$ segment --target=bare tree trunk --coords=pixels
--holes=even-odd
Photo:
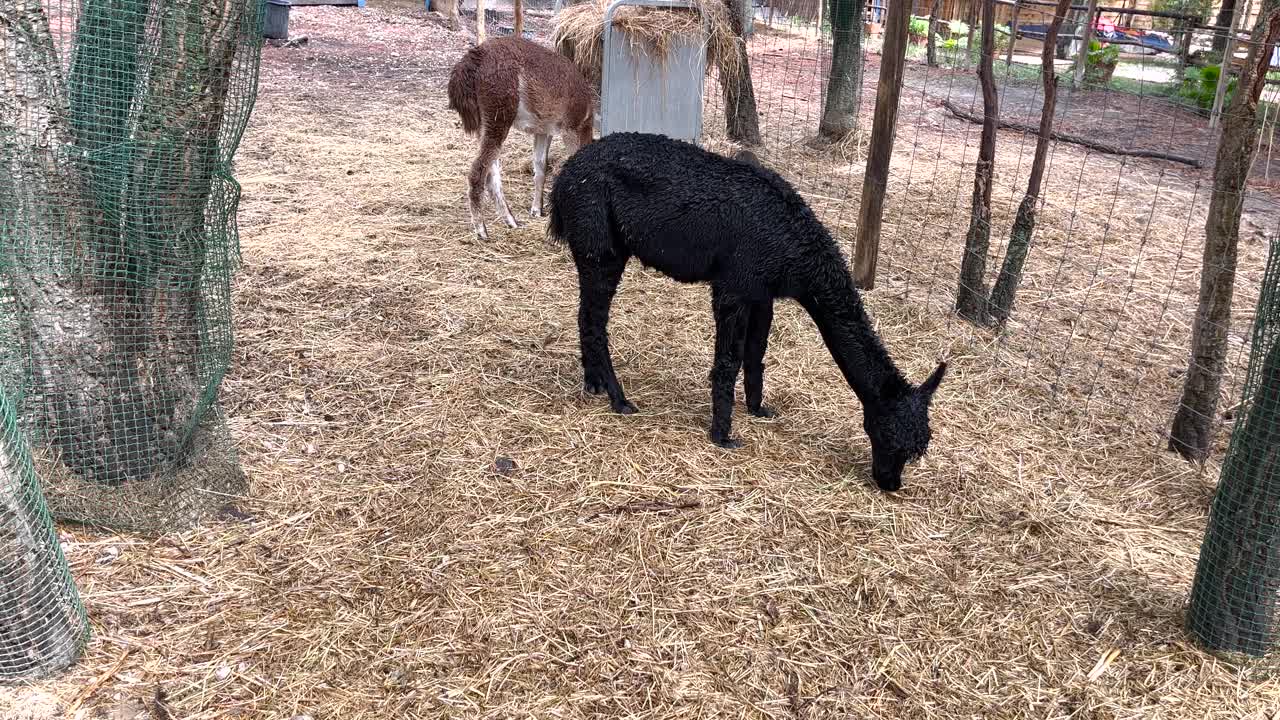
[[[514,0],[513,5],[514,14],[513,29],[513,35],[517,37],[523,37],[524,18],[523,5],[522,0]]]
[[[486,33],[485,0],[476,0],[476,39],[477,45],[484,43],[487,38]]]
[[[972,60],[973,54],[973,41],[975,33],[975,27],[978,21],[978,15],[977,8],[980,1],[985,4],[985,0],[969,0],[967,22],[968,29],[964,52],[967,59]]]
[[[1178,38],[1177,65],[1177,78],[1181,78],[1185,76],[1185,71],[1189,63],[1191,50],[1190,49],[1193,37],[1194,27],[1191,23],[1185,20],[1177,20],[1177,32],[1181,33]]]
[[[937,57],[937,45],[936,38],[938,31],[939,15],[941,11],[943,0],[933,0],[930,12],[930,17],[928,29],[928,36],[926,41],[927,61],[927,66],[934,67],[938,66]]]
[[[457,30],[461,28],[460,7],[460,0],[432,0],[432,8],[443,15],[446,20],[446,26],[451,30]]]
[[[1060,35],[1057,45],[1056,52],[1057,59],[1068,59],[1072,57],[1071,49],[1077,41],[1072,35],[1080,34],[1079,29],[1079,20],[1080,14],[1084,11],[1077,11],[1072,15],[1076,18],[1073,22],[1073,30],[1071,34],[1067,35]]]
[[[960,274],[956,308],[961,317],[978,324],[989,323],[987,306],[986,263],[990,240],[991,201],[996,135],[999,112],[993,69],[995,0],[983,0],[982,25],[982,49],[978,72],[984,103],[984,121],[975,173],[970,222]]]
[[[819,136],[832,140],[840,140],[855,128],[858,100],[861,91],[863,63],[861,41],[862,19],[865,8],[865,0],[832,0],[831,21],[833,32],[833,46],[829,82],[824,110],[819,129]]]
[[[1214,169],[1214,186],[1205,227],[1206,243],[1203,259],[1198,311],[1193,324],[1191,360],[1178,409],[1171,428],[1169,448],[1189,460],[1203,461],[1210,452],[1222,377],[1225,367],[1241,215],[1248,174],[1255,153],[1259,99],[1265,86],[1269,60],[1280,34],[1280,0],[1266,0],[1251,37],[1265,40],[1251,45],[1244,76],[1225,116]]]
[[[745,17],[745,4],[752,0],[729,0],[730,22],[735,35],[741,73],[735,78],[722,80],[726,119],[726,131],[731,140],[748,145],[758,145],[761,141],[758,114],[750,68],[744,29]]]
[[[1006,322],[1011,311],[1034,234],[1041,187],[1052,130],[1056,101],[1057,79],[1054,69],[1054,49],[1060,28],[1069,11],[1071,0],[1059,0],[1046,34],[1042,55],[1042,76],[1044,95],[1039,132],[1027,189],[1013,225],[1001,272],[993,289],[989,306],[993,320],[1002,325]]]
[[[1077,89],[1082,88],[1088,61],[1090,44],[1095,34],[1094,26],[1097,6],[1097,0],[1088,0],[1084,23],[1080,33],[1083,37],[1079,51],[1076,56],[1073,71],[1072,88]]]
[[[1010,22],[1009,26],[1010,32],[1010,37],[1006,57],[1006,65],[1011,66],[1013,62],[1013,57],[1016,44],[1019,18],[1021,7],[1021,0],[1015,0]],[[1049,41],[1047,34],[1045,44],[1052,45]],[[1055,32],[1055,41],[1056,39],[1056,30]]]
[[[1223,0],[1214,23],[1219,28],[1233,27],[1234,14],[1238,0]],[[1212,44],[1212,50],[1220,53],[1225,51],[1229,34],[1225,29],[1215,29]]]

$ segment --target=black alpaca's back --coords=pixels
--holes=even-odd
[[[795,189],[777,173],[757,165],[720,156],[683,141],[641,133],[615,133],[581,149],[566,161],[552,188],[549,235],[570,245],[575,254],[598,258],[619,250],[682,283],[709,282],[758,299],[763,291],[772,296],[794,297],[804,289],[796,286],[795,278],[823,263],[842,271],[846,264],[836,244]]]

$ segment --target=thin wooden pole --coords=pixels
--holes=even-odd
[[[1094,36],[1093,29],[1097,12],[1097,0],[1089,0],[1084,20],[1084,25],[1079,34],[1082,36],[1080,48],[1076,58],[1073,79],[1073,88],[1078,89],[1082,87],[1088,58],[1090,44]]]
[[[869,155],[864,176],[859,215],[859,223],[854,255],[853,272],[855,283],[860,289],[869,290],[874,287],[883,215],[883,206],[892,154],[900,92],[902,87],[910,18],[909,9],[906,2],[890,2],[886,18],[880,70]]]
[[[1182,33],[1179,39],[1178,56],[1177,54],[1178,66],[1178,73],[1177,78],[1181,80],[1189,63],[1189,59],[1195,27],[1191,21],[1179,21],[1178,27],[1181,28]]]
[[[1009,26],[1010,33],[1009,46],[1007,50],[1006,61],[1006,66],[1011,66],[1014,53],[1014,46],[1016,45],[1019,14],[1023,0],[1014,0],[1011,19]]]
[[[969,5],[969,10],[967,19],[968,31],[965,49],[966,64],[973,59],[973,43],[976,27],[978,21],[977,10],[977,4],[978,0],[970,0]]]
[[[1237,1],[1234,7],[1227,41],[1222,60],[1221,69],[1215,91],[1215,96],[1209,123],[1209,129],[1217,128],[1225,99],[1225,94],[1236,46],[1239,19],[1241,15],[1241,2]],[[1243,15],[1247,18],[1251,4],[1251,0],[1244,4],[1246,9]]]
[[[514,25],[513,34],[517,37],[523,37],[524,14],[523,11],[523,0],[514,0]]]
[[[485,0],[476,0],[476,27],[477,45],[484,43],[486,39],[485,18]]]
[[[943,0],[933,0],[931,7],[927,32],[928,36],[926,40],[926,55],[927,65],[931,67],[937,66],[937,36],[939,24],[939,16],[941,12],[943,4]]]

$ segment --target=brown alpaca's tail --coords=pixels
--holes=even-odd
[[[453,110],[459,115],[465,133],[472,135],[479,132],[481,125],[481,112],[478,95],[477,79],[482,58],[482,51],[480,47],[474,47],[467,52],[451,71],[448,87],[449,109]]]

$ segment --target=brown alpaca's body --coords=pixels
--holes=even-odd
[[[591,141],[593,130],[594,92],[572,62],[556,52],[518,36],[508,36],[489,40],[469,50],[453,68],[448,84],[449,108],[457,112],[466,134],[479,134],[481,142],[480,151],[469,172],[469,208],[474,232],[482,239],[487,239],[487,232],[481,216],[481,202],[486,189],[506,223],[513,228],[517,225],[502,192],[499,158],[500,149],[512,126],[534,137],[533,161],[534,189],[529,213],[534,217],[542,216],[548,153],[552,135],[559,134],[571,151]]]

